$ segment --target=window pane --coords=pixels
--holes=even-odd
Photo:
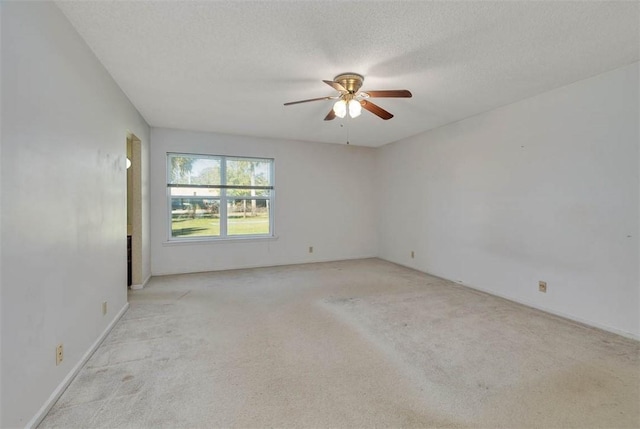
[[[227,185],[256,186],[270,186],[271,168],[272,163],[271,160],[251,159],[227,159],[226,164]]]
[[[206,157],[201,155],[173,154],[169,154],[169,183],[174,184],[196,184],[217,185],[221,185],[220,172],[220,158],[214,157]]]
[[[220,212],[219,208],[220,204],[219,200],[206,198],[181,198],[171,197],[171,206],[172,217],[171,222],[172,237],[220,236]]]
[[[227,235],[253,235],[260,234],[265,235],[270,233],[269,216],[269,200],[265,199],[229,199],[227,206]]]
[[[259,158],[230,157],[219,155],[167,153],[168,197],[171,213],[171,233],[169,239],[209,238],[214,239],[259,235],[263,236],[272,234],[273,227],[270,223],[270,211],[274,191],[270,189],[254,189],[263,187],[272,189],[273,159]]]
[[[271,191],[268,189],[235,189],[231,188],[227,190],[227,196],[232,197],[256,197],[254,196],[261,197],[268,197]]]
[[[174,187],[169,188],[171,196],[196,197],[202,197],[207,198],[220,196],[220,189],[216,188],[192,188],[184,186]]]

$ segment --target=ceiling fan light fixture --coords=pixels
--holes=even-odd
[[[336,116],[340,118],[344,118],[346,116],[347,110],[347,105],[345,101],[343,100],[338,100],[334,105],[333,110]]]
[[[354,99],[351,99],[348,104],[348,108],[350,117],[353,118],[360,116],[362,109],[360,102]]]
[[[336,95],[302,100],[284,103],[285,106],[303,103],[325,100],[337,100],[329,112],[323,120],[330,121],[337,117],[343,119],[348,113],[350,118],[355,118],[361,115],[362,109],[364,109],[384,120],[389,120],[395,116],[367,99],[372,98],[412,98],[411,92],[405,89],[395,90],[369,90],[365,92],[359,92],[364,80],[364,76],[354,73],[345,73],[336,76],[333,80],[322,80],[339,93]]]

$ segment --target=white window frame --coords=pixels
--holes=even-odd
[[[274,182],[275,174],[275,159],[264,157],[254,157],[202,154],[178,152],[167,152],[166,161],[167,227],[167,241],[176,243],[183,242],[190,242],[267,239],[275,237],[274,226],[274,212],[275,190]],[[172,199],[180,196],[171,194],[171,187],[198,188],[204,187],[220,189],[220,195],[206,198],[219,201],[220,235],[216,236],[172,237]],[[254,234],[228,235],[227,226],[227,208],[229,200],[256,200],[254,199],[267,200],[269,219],[269,234]],[[267,189],[270,191],[267,196],[227,196],[227,189],[246,189],[248,188],[226,184],[226,178],[227,160],[269,161],[270,165],[269,178],[270,186],[257,186],[253,188],[261,190]],[[171,184],[171,157],[180,156],[208,159],[215,159],[220,161],[220,185],[205,185]],[[189,195],[185,195],[181,198],[194,198]]]

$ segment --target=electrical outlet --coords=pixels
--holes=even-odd
[[[64,357],[63,350],[63,344],[61,343],[57,345],[56,350],[56,365],[60,365],[62,362]]]
[[[311,253],[313,253],[313,246],[309,246],[308,252]]]
[[[104,301],[102,304],[102,314],[105,315],[106,315],[108,310],[107,305],[107,301]]]
[[[411,258],[413,259],[415,256],[415,254],[413,250],[411,252]]]
[[[545,293],[547,292],[547,283],[544,281],[539,281],[539,291]]]

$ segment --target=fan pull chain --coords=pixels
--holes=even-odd
[[[350,144],[349,137],[349,128],[347,125],[346,129],[347,133],[346,144],[348,145]],[[340,127],[343,128],[344,126],[343,122],[341,125],[340,123]]]

